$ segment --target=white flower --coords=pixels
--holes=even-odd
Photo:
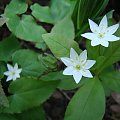
[[[23,69],[18,69],[18,67],[17,62],[13,68],[10,64],[7,64],[8,71],[4,72],[4,75],[8,76],[6,81],[13,80],[17,80],[15,79],[20,78],[20,74],[22,70]]]
[[[113,26],[108,27],[108,23],[106,15],[105,15],[101,21],[99,25],[99,26],[94,22],[93,21],[89,19],[89,22],[90,28],[92,32],[91,34],[91,32],[85,33],[80,36],[82,36],[90,40],[91,40],[91,44],[92,46],[96,46],[100,44],[105,47],[108,47],[109,46],[109,42],[107,41],[116,41],[120,39],[120,37],[115,37],[117,36],[113,35],[119,27],[119,24],[111,25]]]
[[[64,57],[61,58],[62,61],[67,67],[63,72],[64,75],[73,75],[73,77],[76,83],[79,83],[80,79],[81,81],[82,76],[86,77],[91,78],[93,77],[90,71],[89,70],[95,63],[97,61],[93,60],[87,60],[87,52],[85,49],[78,57],[78,55],[74,49],[72,47],[70,50],[70,58]]]

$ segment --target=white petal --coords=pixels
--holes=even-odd
[[[88,70],[84,70],[83,69],[82,74],[84,77],[93,78],[93,77],[90,71]]]
[[[85,34],[81,34],[81,36],[90,40],[94,39],[95,38],[94,34],[95,35],[94,33],[83,33]]]
[[[93,39],[91,42],[92,47],[93,46],[96,46],[100,44],[99,40],[97,39]]]
[[[20,74],[22,70],[23,69],[19,69],[15,72],[18,74]]]
[[[107,28],[107,33],[110,34],[114,34],[117,30],[119,28],[119,24],[114,24],[116,25],[113,25]]]
[[[86,62],[87,58],[87,50],[85,50],[80,54],[79,58],[80,62],[84,64]]]
[[[87,60],[84,66],[83,65],[84,69],[89,69],[97,62],[94,60]]]
[[[79,72],[74,72],[73,77],[76,83],[78,84],[80,81],[82,77],[82,74]]]
[[[103,39],[103,41],[101,38],[100,44],[105,47],[108,47],[109,46],[109,42]]]
[[[6,18],[0,18],[0,27],[4,24],[6,23]]]
[[[14,67],[15,72],[17,69],[18,71],[18,64],[16,63]]]
[[[73,75],[74,69],[73,67],[67,67],[63,72],[64,75]]]
[[[77,59],[78,61],[78,55],[76,51],[72,48],[70,50],[70,57],[71,59],[76,61]]]
[[[99,27],[103,28],[107,28],[108,24],[107,18],[106,14],[102,19],[99,25]]]
[[[4,71],[4,75],[9,76],[10,75],[10,71],[6,71],[5,73]]]
[[[72,66],[73,63],[72,62],[69,58],[65,57],[64,57],[60,59],[62,60],[62,62],[67,66]]]
[[[6,81],[8,81],[12,80],[12,75],[10,75],[8,76]]]
[[[89,22],[90,28],[92,32],[97,33],[98,31],[98,25],[96,23],[89,19]]]
[[[17,79],[17,76],[15,74],[12,79],[15,80]]]
[[[106,35],[104,38],[104,40],[109,41],[115,41],[120,40],[120,37],[116,37],[115,35]]]
[[[9,71],[12,71],[13,69],[13,67],[9,64],[7,64],[7,67]]]

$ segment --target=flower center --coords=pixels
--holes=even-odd
[[[81,67],[78,63],[78,66],[77,64],[75,68],[78,70],[80,70]]]
[[[106,33],[99,33],[98,36],[100,39],[103,38],[104,38],[105,34]]]
[[[15,74],[15,72],[12,72],[13,77]]]

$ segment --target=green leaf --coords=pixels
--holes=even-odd
[[[57,62],[55,58],[53,56],[51,59],[51,56],[44,56],[44,57],[40,54],[34,52],[30,50],[19,50],[17,51],[13,54],[12,59],[14,63],[18,63],[22,69],[22,75],[25,76],[37,76],[37,77],[41,75],[45,72],[47,72],[51,70],[56,68],[57,64]]]
[[[95,79],[90,79],[86,84],[81,87],[73,97],[68,106],[67,109],[64,120],[102,120],[105,110],[105,97],[103,88],[100,82],[97,78],[93,78]]]
[[[9,114],[5,114],[1,113],[0,116],[0,120],[19,120],[13,117],[15,116]]]
[[[46,43],[55,56],[59,59],[62,57],[69,56],[70,50],[70,48],[74,48],[75,50],[80,51],[78,44],[73,40],[74,38],[74,27],[72,21],[69,17],[66,17],[66,18],[56,24],[53,28],[51,32],[51,33],[46,34],[42,35],[43,38]]]
[[[34,78],[28,77],[26,78],[21,78],[17,80],[12,82],[9,87],[9,92],[13,94],[14,95],[12,95],[8,97],[10,104],[9,108],[4,109],[4,112],[12,113],[16,112],[14,113],[19,113],[24,110],[38,106],[48,99],[54,91],[57,86],[59,82],[57,81],[53,81],[47,82],[36,79]]]
[[[26,11],[28,7],[28,6],[24,1],[20,0],[11,0],[10,4],[7,5],[5,9],[5,15],[19,14],[21,14],[25,12],[26,12]]]
[[[110,71],[106,73],[105,71],[104,73],[100,75],[100,78],[104,86],[108,89],[110,90],[108,91],[115,92],[119,92],[120,94],[120,72],[113,70],[115,71],[111,71],[110,73]]]
[[[46,75],[43,75],[40,79],[44,80],[45,81],[53,81],[60,80],[58,87],[59,88],[65,90],[71,90],[77,88],[81,86],[85,83],[87,79],[83,77],[80,83],[78,84],[76,84],[72,76],[67,76],[63,75],[62,71],[57,71],[59,72],[51,72]]]
[[[42,108],[43,107],[35,107],[37,108],[30,109],[26,111],[21,112],[23,113],[17,114],[16,113],[16,118],[18,118],[18,120],[33,120],[34,117],[34,120],[45,120],[45,114]]]
[[[18,16],[14,15],[14,16],[9,17],[9,19],[7,23],[7,25],[10,31],[17,37],[26,41],[30,41],[36,43],[38,43],[43,42],[42,37],[41,38],[42,34],[45,34],[46,32],[41,26],[37,25],[35,21],[32,16],[28,15],[22,15],[22,16],[20,19]]]
[[[7,97],[6,97],[1,84],[1,80],[0,82],[0,109],[4,108],[5,107],[9,107],[9,103]]]
[[[7,20],[6,22],[7,26],[12,33],[17,37],[26,41],[28,41],[33,42],[37,44],[39,43],[39,44],[43,42],[42,38],[42,34],[46,33],[45,29],[42,27],[36,24],[36,22],[32,16],[28,15],[21,15],[26,12],[28,6],[24,1],[16,0],[12,0],[7,6],[5,10],[4,15],[5,16]]]
[[[5,62],[0,62],[0,78],[1,80],[4,76],[4,72],[6,71],[6,64],[3,63]]]
[[[51,4],[50,7],[46,6],[40,6],[40,5],[35,3],[35,4],[31,6],[32,14],[34,17],[43,22],[49,23],[53,23],[54,24],[61,20],[70,13],[71,9],[71,5],[69,1],[63,0],[51,0]]]
[[[101,66],[100,66],[96,69],[98,69],[98,74],[99,74],[107,67],[120,60],[120,41],[116,41],[116,42],[111,43],[109,47],[105,49],[104,53],[103,54],[105,58],[105,59],[101,61]]]
[[[4,40],[0,42],[0,59],[1,61],[5,61],[6,62],[11,60],[11,56],[13,53],[14,52],[20,48],[20,45],[16,38],[12,35],[10,36],[9,37],[4,39]]]

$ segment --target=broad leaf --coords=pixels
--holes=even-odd
[[[81,87],[73,97],[70,102],[67,108],[67,109],[64,120],[102,120],[105,110],[105,97],[103,88],[100,82],[97,78],[93,78],[95,79],[90,79],[86,84]]]
[[[100,75],[100,78],[102,82],[105,87],[106,88],[110,90],[112,92],[120,92],[120,72],[113,70],[115,71],[110,71],[112,72],[108,71],[110,72],[106,72]]]
[[[46,6],[40,6],[39,4],[35,3],[35,4],[31,6],[32,14],[33,16],[42,22],[51,23],[55,24],[56,23],[61,20],[67,15],[70,13],[71,9],[71,5],[69,1],[63,0],[51,0],[51,4],[50,7]]]
[[[45,29],[42,27],[36,24],[36,22],[32,16],[28,15],[20,15],[25,12],[26,12],[27,8],[27,3],[26,5],[25,1],[16,0],[12,0],[9,5],[8,4],[5,10],[4,15],[5,16],[7,20],[6,22],[7,26],[12,33],[17,37],[24,40],[33,42],[38,44],[39,42],[39,44],[43,42],[42,38],[42,34],[46,33]]]
[[[0,83],[0,108],[2,111],[2,108],[7,107],[9,107],[9,103],[7,98],[3,90],[1,83],[1,80]]]
[[[10,36],[9,37],[4,39],[4,40],[0,42],[0,60],[2,61],[6,61],[6,62],[11,60],[11,56],[13,53],[14,52],[20,48],[20,45],[16,38],[12,35]]]
[[[42,108],[43,107],[35,107],[37,108],[30,109],[26,111],[21,112],[23,113],[17,114],[16,113],[16,118],[19,120],[33,120],[34,117],[34,120],[45,120],[45,114]]]
[[[25,75],[32,76],[37,76],[37,77],[41,75],[45,72],[47,72],[51,70],[56,68],[57,63],[55,62],[57,62],[55,58],[50,56],[44,56],[44,57],[40,54],[34,52],[30,50],[21,50],[17,51],[13,54],[12,59],[14,63],[18,63],[22,69],[22,75],[27,76]]]
[[[0,113],[0,120],[19,120],[17,119],[13,116],[14,115]]]
[[[70,48],[73,48],[77,50],[78,51],[79,51],[79,47],[77,43],[73,40],[74,38],[74,27],[72,22],[70,18],[68,17],[64,19],[56,24],[53,28],[51,32],[51,33],[46,34],[42,35],[43,38],[46,43],[55,56],[56,56],[59,60],[61,56],[62,57],[69,56],[70,50]]]
[[[4,76],[4,72],[6,71],[6,64],[3,63],[5,62],[0,62],[0,78],[1,80]]]
[[[4,112],[13,113],[18,113],[24,110],[26,110],[33,107],[38,106],[43,103],[43,102],[49,98],[54,91],[58,84],[58,81],[54,81],[46,82],[36,79],[30,77],[28,78],[21,78],[15,81],[14,81],[10,84],[9,91],[9,92],[13,94],[14,95],[12,95],[8,97],[10,105],[9,108],[4,109]]]
[[[82,78],[81,82],[78,84],[76,84],[72,76],[67,76],[63,75],[62,71],[58,71],[60,72],[53,72],[46,74],[48,75],[44,75],[40,78],[45,81],[51,81],[60,80],[58,87],[59,88],[65,90],[69,90],[77,88],[81,86],[85,83],[87,79],[86,78]]]

